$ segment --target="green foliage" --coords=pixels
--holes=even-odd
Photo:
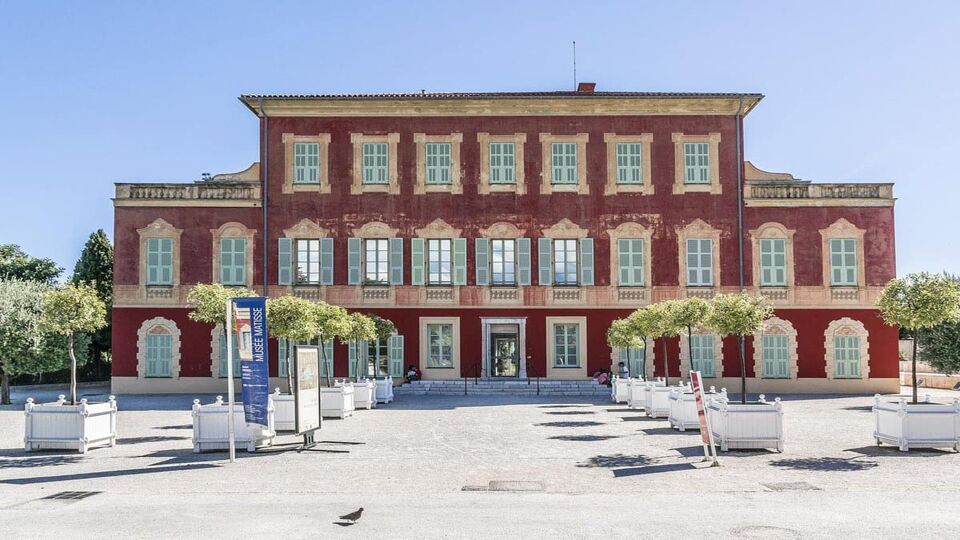
[[[344,341],[351,330],[352,322],[350,317],[344,308],[322,302],[313,305],[315,319],[319,333],[324,340],[338,338]]]
[[[643,347],[643,339],[631,327],[629,316],[627,318],[614,320],[607,332],[607,340],[609,345],[614,348],[619,348],[623,349]]]
[[[43,310],[40,322],[40,329],[46,333],[53,333],[69,336],[79,332],[93,332],[106,326],[106,307],[93,288],[84,284],[77,285],[68,284],[61,288],[46,291],[43,295]]]
[[[299,342],[313,340],[319,332],[313,303],[301,298],[290,296],[285,296],[267,300],[267,326],[272,337],[283,338]]]
[[[653,304],[647,307],[650,312],[650,317],[657,323],[650,326],[655,332],[648,337],[657,338],[666,338],[678,336],[687,327],[680,322],[679,316],[683,301],[677,300],[668,300]]]
[[[711,309],[705,322],[706,326],[714,330],[722,337],[730,335],[743,336],[754,334],[762,328],[764,321],[772,316],[773,309],[762,296],[743,293],[721,294],[714,297],[711,302]]]
[[[200,283],[192,287],[187,296],[187,302],[191,310],[188,316],[191,320],[208,324],[212,326],[225,325],[226,319],[226,303],[228,299],[242,297],[255,297],[257,293],[246,288],[234,287],[228,288],[220,284],[206,284]]]
[[[388,338],[396,332],[396,328],[393,322],[387,319],[372,314],[367,316],[374,322],[376,338],[383,340]]]
[[[52,285],[64,270],[57,266],[55,262],[50,259],[42,259],[33,257],[25,253],[19,246],[12,244],[0,245],[0,280],[14,279],[37,282]]]
[[[674,301],[672,313],[674,324],[681,327],[691,328],[703,324],[709,316],[711,309],[711,304],[704,299],[693,297],[685,299]]]
[[[919,358],[939,372],[949,374],[960,372],[960,321],[947,321],[931,328],[922,329],[918,332]]]
[[[45,284],[17,279],[0,279],[0,371],[10,376],[33,371],[24,369],[29,366],[36,350],[42,346],[42,335],[39,328],[43,307],[43,294],[49,289]]]
[[[112,308],[112,295],[114,250],[110,241],[103,229],[99,229],[90,235],[75,266],[71,282],[78,284],[85,283],[95,288],[101,300],[105,303],[108,314]],[[89,355],[91,360],[109,361],[111,348],[111,327],[108,320],[107,326],[91,334],[91,342],[89,346]],[[99,364],[96,371],[99,375]]]
[[[926,272],[905,275],[890,281],[883,290],[877,304],[881,311],[884,321],[890,325],[896,325],[913,332],[930,328],[945,322],[960,320],[960,283],[957,279],[945,274],[933,274]]]
[[[43,334],[40,338],[38,347],[29,351],[24,357],[14,360],[12,374],[36,374],[60,371],[70,367],[70,357],[67,337],[61,334]],[[74,346],[77,365],[82,366],[91,360],[89,353],[91,338],[89,333],[79,332],[74,335]]]
[[[356,312],[349,314],[349,327],[348,332],[344,335],[339,336],[344,342],[366,340],[375,340],[377,336],[375,323],[369,316]]]

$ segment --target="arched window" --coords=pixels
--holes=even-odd
[[[868,379],[869,373],[868,334],[862,322],[845,317],[834,321],[829,324],[825,333],[825,343],[826,375],[828,379]]]
[[[137,354],[139,378],[178,378],[180,370],[180,331],[174,322],[168,319],[158,317],[145,321],[138,330],[138,350]]]
[[[790,321],[774,317],[765,321],[763,329],[754,336],[754,373],[757,378],[772,378],[797,379],[798,373],[797,332]]]
[[[680,336],[681,362],[681,375],[685,378],[690,369],[700,371],[702,376],[706,378],[718,378],[723,376],[723,359],[722,340],[719,336],[705,328],[701,327],[693,329],[689,345],[685,330]]]

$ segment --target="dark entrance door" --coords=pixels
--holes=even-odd
[[[493,333],[491,336],[491,364],[493,377],[517,377],[519,372],[518,343],[518,338],[516,334],[503,334]]]

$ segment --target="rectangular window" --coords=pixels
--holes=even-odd
[[[709,169],[709,143],[684,143],[685,184],[710,184]]]
[[[427,262],[428,278],[427,283],[431,285],[452,285],[452,240],[448,239],[427,239]]]
[[[172,336],[165,334],[148,334],[146,337],[146,364],[145,377],[171,377],[172,357]]]
[[[388,184],[388,143],[364,143],[362,148],[363,156],[363,184]]]
[[[618,267],[619,285],[624,286],[644,286],[644,239],[619,239],[617,244],[618,250]]]
[[[319,161],[320,149],[319,143],[294,143],[294,183],[299,184],[318,184],[320,181],[320,165]]]
[[[759,243],[760,251],[760,286],[786,286],[786,239],[761,239]]]
[[[555,184],[578,184],[577,171],[577,143],[552,143],[552,182]]]
[[[319,284],[320,280],[320,243],[319,239],[299,239],[295,241],[296,243],[296,284]]]
[[[713,335],[692,335],[690,343],[691,349],[691,368],[701,372],[704,377],[715,377],[715,348],[715,341]]]
[[[788,337],[785,335],[764,335],[762,339],[763,378],[789,378],[788,353]]]
[[[574,323],[554,324],[555,350],[555,356],[554,367],[579,367],[579,324]]]
[[[514,143],[489,143],[489,165],[490,169],[489,173],[490,183],[499,184],[511,184],[515,183],[515,147]]]
[[[246,239],[242,238],[220,238],[220,280],[223,285],[246,285],[246,280],[245,270],[246,268]]]
[[[687,251],[687,286],[713,286],[713,281],[712,269],[713,264],[712,239],[688,239],[686,243]]]
[[[856,239],[830,239],[830,248],[831,285],[850,286],[857,286],[857,268]]]
[[[367,364],[364,372],[364,376],[378,378],[389,376],[388,339],[378,339],[376,340],[371,340],[367,342]]]
[[[577,247],[578,241],[575,239],[554,239],[554,285],[577,285],[579,282],[578,253]]]
[[[639,143],[616,143],[616,150],[617,176],[617,184],[642,184],[641,161],[641,148],[643,146]]]
[[[169,238],[149,238],[146,243],[147,247],[147,285],[172,285],[173,263],[173,239]]]
[[[388,239],[364,239],[364,283],[369,284],[378,284],[385,285],[388,283],[389,263],[389,243]]]
[[[428,363],[430,368],[453,368],[453,363],[452,352],[453,326],[449,324],[429,324],[427,327],[428,331],[429,351],[429,358]]]
[[[834,340],[835,372],[836,378],[860,378],[860,336],[835,336]]]
[[[219,335],[219,377],[223,378],[227,377],[227,369],[228,363],[226,341],[226,335],[220,330]],[[240,369],[239,344],[235,331],[232,337],[232,353],[233,377],[240,377]],[[281,362],[286,361],[281,359]]]
[[[513,239],[491,239],[492,261],[492,281],[493,285],[515,285],[517,281],[516,278],[516,241]]]
[[[451,184],[451,143],[425,143],[426,171],[426,184]]]

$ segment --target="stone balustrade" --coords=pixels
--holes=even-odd
[[[806,199],[866,199],[893,200],[893,183],[812,183],[799,181],[791,182],[747,181],[744,195],[746,199],[763,200]]]
[[[246,182],[225,182],[209,183],[200,182],[191,184],[164,183],[116,184],[115,201],[240,201],[259,202],[261,194],[259,185]]]

